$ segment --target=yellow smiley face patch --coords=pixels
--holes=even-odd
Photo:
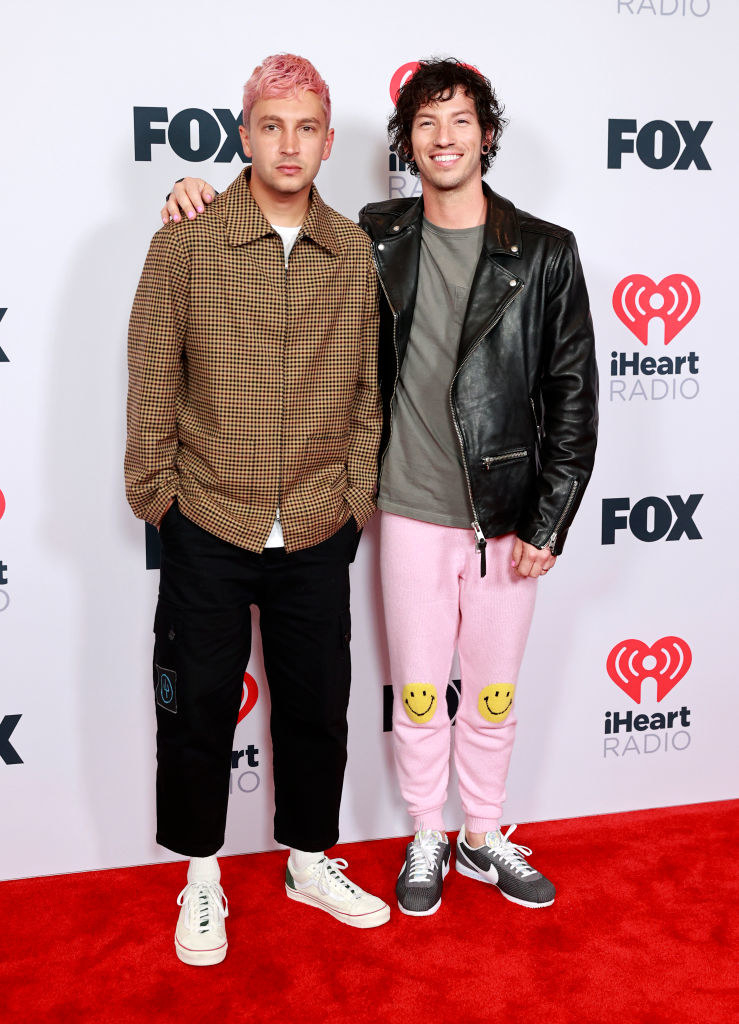
[[[406,713],[410,720],[416,723],[424,723],[430,721],[434,716],[438,702],[436,689],[433,684],[421,683],[413,683],[405,685],[402,694],[403,703]]]
[[[488,721],[495,723],[502,723],[507,717],[512,706],[515,689],[515,684],[491,684],[480,691],[478,702],[478,710],[482,717]]]

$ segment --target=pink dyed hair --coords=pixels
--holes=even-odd
[[[327,126],[330,124],[331,104],[328,86],[313,65],[305,58],[292,54],[278,54],[266,58],[261,65],[257,66],[244,86],[243,97],[243,124],[248,128],[251,110],[258,100],[269,98],[290,98],[305,90],[314,92],[318,96],[325,114]]]

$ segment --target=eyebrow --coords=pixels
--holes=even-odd
[[[259,124],[266,122],[272,122],[282,124],[286,123],[283,117],[266,114],[259,118],[258,123]],[[315,117],[310,116],[296,119],[298,124],[321,124],[320,119]]]
[[[475,111],[464,108],[459,108],[451,111],[451,116],[467,115],[471,116],[475,116]],[[431,118],[438,116],[436,113],[423,113],[419,111],[416,114],[414,119]]]

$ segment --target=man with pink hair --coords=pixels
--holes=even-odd
[[[505,120],[492,84],[478,70],[453,58],[423,60],[399,91],[388,127],[393,149],[422,184],[422,196],[367,204],[360,212],[360,224],[370,236],[381,286],[379,359],[385,416],[377,499],[380,515],[380,569],[394,699],[393,732],[398,780],[415,829],[395,885],[400,912],[421,918],[438,912],[453,852],[443,817],[449,779],[452,730],[444,699],[455,647],[459,654],[461,693],[455,719],[453,750],[464,817],[456,843],[455,870],[468,878],[496,888],[512,903],[536,910],[554,903],[555,885],[527,861],[532,852],[500,829],[508,769],[516,732],[518,678],[539,584],[557,563],[591,475],[597,439],[597,369],[588,295],[574,235],[567,229],[527,213],[490,189],[483,179],[496,155]],[[174,197],[192,217],[208,184],[187,178]]]
[[[136,515],[159,527],[162,547],[160,587],[156,612],[153,679],[157,721],[157,840],[190,860],[174,942],[179,959],[193,965],[216,964],[226,956],[226,907],[216,855],[224,840],[232,746],[251,643],[251,605],[258,606],[265,667],[270,690],[275,794],[275,839],[290,848],[286,874],[286,895],[356,927],[371,928],[389,920],[388,905],[354,885],[343,873],[346,861],[327,858],[324,851],[338,841],[338,817],[345,765],[350,667],[349,568],[363,527],[373,512],[381,413],[377,381],[378,295],[369,239],[357,226],[325,205],[312,182],[332,148],[329,89],[308,60],[290,55],[268,57],[245,84],[241,141],[251,164],[195,221],[176,219],[154,235],[139,283],[129,328],[129,383],[125,469],[127,497]]]

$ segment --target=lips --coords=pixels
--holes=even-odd
[[[462,154],[437,154],[431,157],[432,161],[438,165],[449,165],[454,163],[462,157]]]

